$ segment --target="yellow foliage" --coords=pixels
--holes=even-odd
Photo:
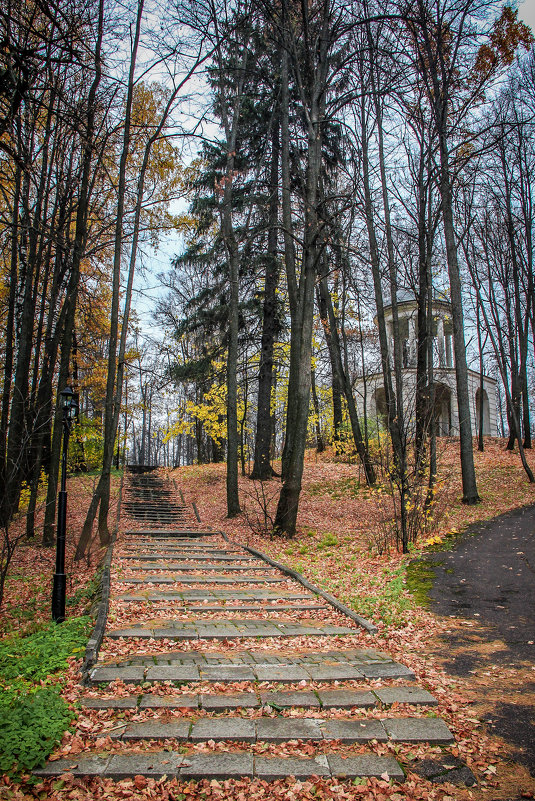
[[[192,435],[196,421],[200,421],[206,434],[220,446],[227,436],[227,383],[214,383],[205,394],[201,403],[196,403],[192,401],[187,401],[184,410],[177,410],[181,415],[166,433],[163,440],[166,442],[182,433]],[[243,422],[245,415],[245,405],[239,396],[237,408],[239,424]],[[225,368],[223,362],[213,362],[212,366],[216,374]]]

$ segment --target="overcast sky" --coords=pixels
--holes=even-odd
[[[523,0],[523,2],[519,2],[519,17],[535,31],[535,0]]]

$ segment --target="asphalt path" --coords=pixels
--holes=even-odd
[[[518,691],[504,689],[503,697],[493,711],[491,724],[494,731],[514,746],[517,758],[535,775],[535,601],[535,505],[505,514],[486,523],[470,527],[453,551],[432,554],[427,557],[435,572],[435,580],[430,594],[431,608],[437,614],[472,619],[478,626],[451,635],[451,653],[446,659],[445,667],[451,674],[464,676],[481,671],[490,663],[518,668],[524,678]],[[498,640],[499,645],[493,653],[482,656],[482,649],[476,646]]]

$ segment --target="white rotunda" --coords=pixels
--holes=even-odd
[[[459,422],[455,370],[451,305],[445,296],[437,293],[433,301],[433,355],[435,399],[435,418],[438,436],[459,436]],[[414,416],[416,388],[417,338],[417,302],[413,294],[403,291],[398,294],[398,312],[400,335],[402,341],[404,405],[409,416]],[[355,387],[357,406],[362,416],[365,403],[368,418],[377,418],[382,421],[387,417],[382,373],[359,377]],[[497,436],[496,380],[484,374],[483,379],[483,435],[488,436]],[[481,377],[479,372],[468,370],[468,384],[472,430],[473,436],[477,435],[479,428]],[[390,351],[393,345],[392,305],[385,305],[384,314]]]

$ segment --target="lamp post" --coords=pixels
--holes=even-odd
[[[72,422],[75,418],[78,404],[76,395],[70,387],[66,387],[60,394],[62,403],[63,446],[61,472],[61,488],[58,494],[58,508],[56,554],[56,566],[53,581],[52,604],[52,619],[58,623],[65,621],[66,578],[65,571],[65,550],[67,502],[66,481],[67,457],[69,439]]]

